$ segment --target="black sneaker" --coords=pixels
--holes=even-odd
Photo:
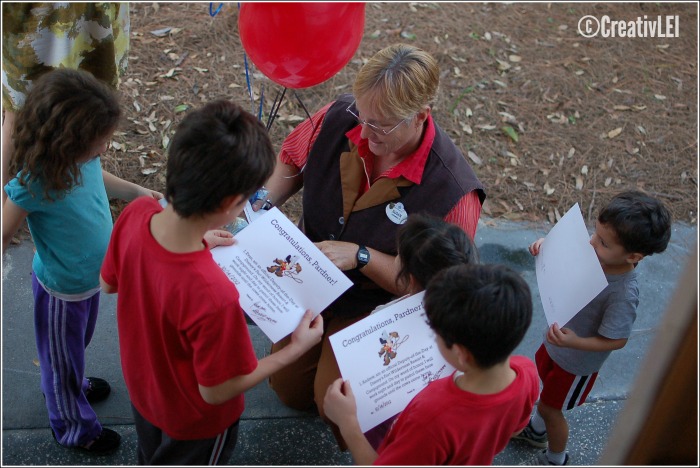
[[[107,455],[115,451],[120,446],[121,437],[118,433],[110,429],[103,427],[101,432],[96,439],[91,442],[88,446],[68,447],[61,445],[56,436],[55,432],[51,429],[52,436],[57,443],[63,447],[68,448],[74,448],[95,455]]]
[[[93,403],[105,400],[109,395],[111,391],[111,387],[109,383],[105,380],[100,378],[92,377],[87,377],[88,382],[88,386],[85,392],[86,397],[89,403]]]
[[[120,446],[121,437],[118,433],[110,429],[102,427],[102,431],[98,437],[86,446],[76,447],[93,455],[106,455],[115,451]]]

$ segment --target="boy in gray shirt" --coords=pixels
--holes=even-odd
[[[662,202],[641,192],[631,191],[617,194],[600,213],[590,242],[597,255],[609,285],[562,328],[555,323],[547,329],[543,343],[536,353],[537,368],[543,386],[538,406],[525,429],[515,437],[543,449],[537,456],[537,465],[566,465],[570,459],[566,449],[569,430],[563,411],[583,404],[593,385],[601,367],[612,351],[624,347],[631,333],[639,300],[636,265],[645,256],[663,252],[667,247],[671,233],[671,215]],[[540,238],[529,247],[530,254],[537,256],[544,239]]]

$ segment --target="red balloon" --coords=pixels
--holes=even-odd
[[[241,3],[238,24],[242,45],[252,61],[260,71],[273,81],[287,88],[306,88],[328,80],[346,65],[355,53],[362,38],[364,26],[364,3],[261,3]]]

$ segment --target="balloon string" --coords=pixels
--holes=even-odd
[[[284,87],[280,95],[279,90],[273,102],[272,107],[266,128],[269,131],[277,115],[283,99],[287,89],[288,88]]]
[[[247,87],[251,103],[251,113],[255,115],[255,107],[253,94],[249,71],[249,69],[246,52],[243,50],[244,65],[246,80]],[[238,2],[239,16],[240,14],[241,4],[242,3]]]
[[[245,51],[243,55],[244,61],[245,72],[247,87],[251,103],[251,113],[255,113],[254,99],[253,95],[251,82],[249,74],[249,70],[247,58]]]
[[[258,118],[261,122],[262,120],[263,105],[264,99],[264,84],[262,84],[261,87],[261,91],[259,107],[258,112]]]
[[[294,93],[294,97],[295,96],[298,102],[305,112],[305,113],[307,117],[311,122],[312,128],[313,128],[313,132],[311,133],[315,133],[316,126],[315,125],[309,112],[307,108],[301,100],[298,94],[295,89]]]
[[[296,91],[293,92],[298,102],[303,109],[312,126],[312,131],[310,135],[307,145],[306,153],[308,157],[310,150],[311,143],[313,138],[316,133],[317,126],[314,122],[307,108],[302,101]],[[299,173],[300,174],[304,171],[305,165],[301,169]]]
[[[219,5],[215,11],[212,10],[213,4],[213,2],[210,2],[209,7],[209,12],[210,16],[214,17],[215,16],[219,13],[223,6],[223,3],[219,4]]]

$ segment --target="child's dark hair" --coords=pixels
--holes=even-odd
[[[460,227],[433,216],[422,214],[411,214],[398,231],[397,245],[400,262],[400,269],[397,275],[397,285],[401,287],[407,287],[412,275],[422,290],[430,280],[438,271],[454,265],[479,262],[477,250],[470,238]]]
[[[87,154],[101,138],[108,138],[117,129],[121,116],[121,111],[117,92],[85,70],[57,69],[46,73],[36,80],[28,94],[24,105],[17,114],[13,138],[13,149],[9,166],[10,175],[14,176],[21,170],[20,183],[25,186],[31,181],[41,181],[46,199],[60,198],[73,186],[80,183],[79,161],[94,155]]]
[[[448,348],[457,343],[464,346],[474,357],[478,366],[484,369],[505,361],[521,341],[530,325],[532,317],[532,306],[531,293],[527,284],[517,272],[503,265],[487,265],[471,264],[453,266],[438,273],[427,285],[424,301],[424,305],[429,325],[443,340]]]
[[[617,235],[620,243],[628,253],[640,253],[646,256],[663,252],[670,241],[672,217],[670,212],[661,201],[640,191],[627,191],[618,194],[600,211],[598,218],[599,222],[612,228]]]
[[[269,178],[274,168],[276,157],[265,126],[255,117],[233,102],[218,100],[190,112],[179,125],[169,147],[165,197],[179,215],[185,218],[209,214],[217,211],[227,196],[243,195],[246,199]]]

